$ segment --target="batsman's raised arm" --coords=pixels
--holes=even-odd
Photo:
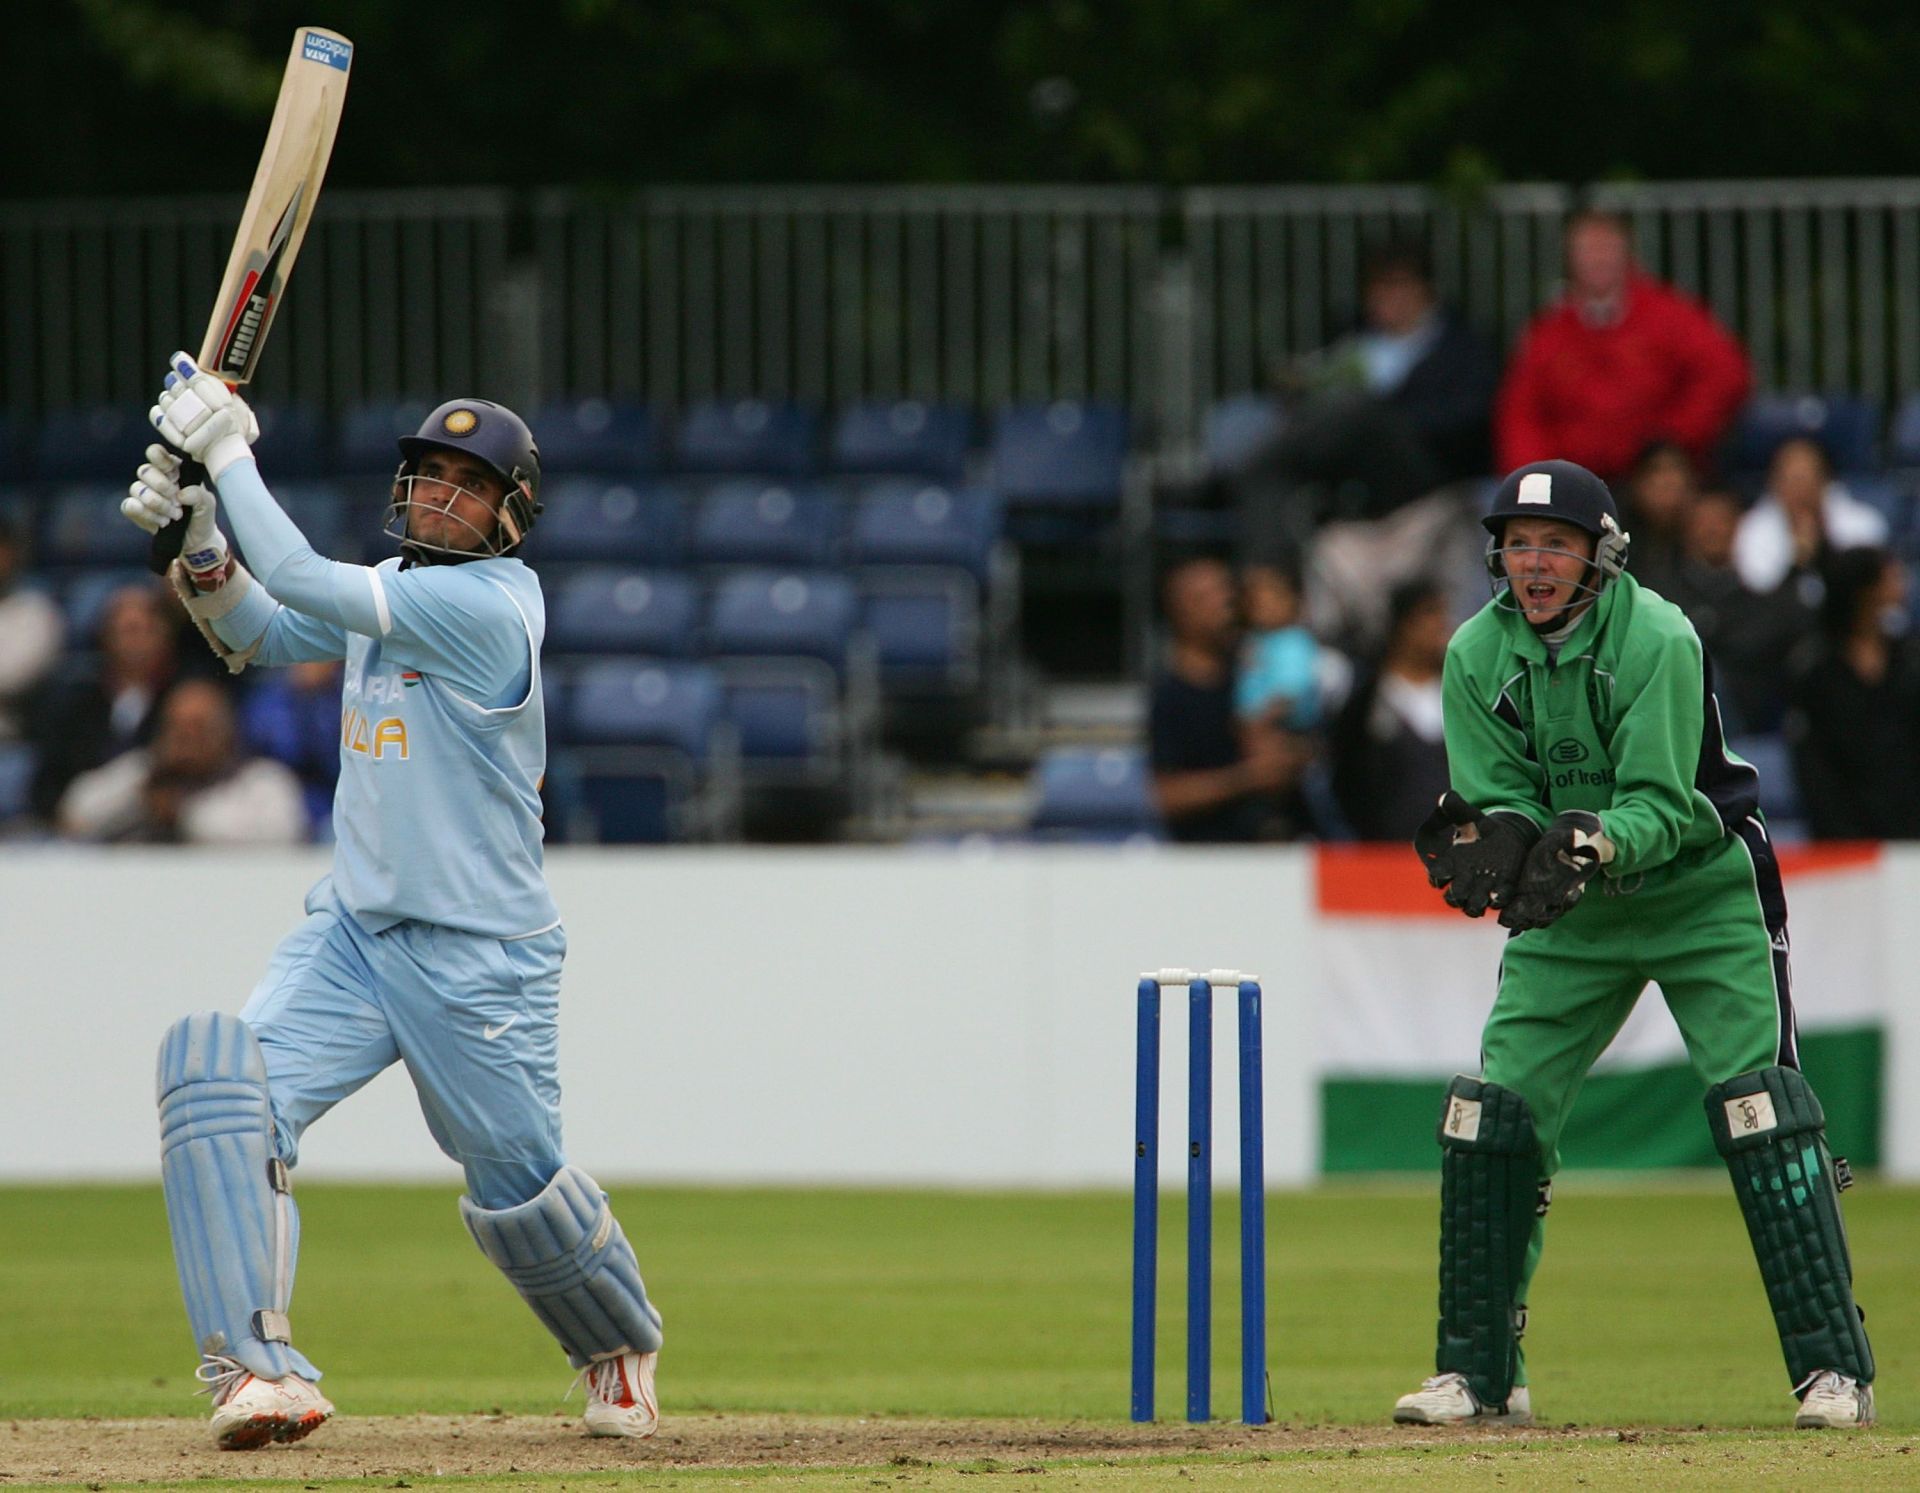
[[[515,415],[481,401],[455,401],[431,420],[433,440],[414,436],[400,442],[403,464],[394,486],[388,528],[404,555],[372,567],[334,561],[317,553],[266,487],[249,450],[254,424],[243,400],[178,353],[152,419],[163,436],[209,468],[250,569],[220,559],[213,572],[181,562],[196,591],[208,591],[210,573],[226,577],[219,589],[187,599],[189,608],[231,667],[340,654],[346,634],[380,641],[388,657],[439,678],[472,702],[494,709],[524,696],[541,627],[539,596],[515,560],[510,574],[466,574],[465,562],[510,558],[538,512],[537,466],[530,435]],[[151,496],[151,479],[123,504],[137,523],[167,514],[167,505]],[[193,512],[211,514],[211,496]]]
[[[200,372],[186,353],[174,354],[164,388],[149,417],[162,436],[192,459],[202,462],[227,508],[229,520],[257,579],[275,601],[352,631],[375,636],[382,634],[377,580],[370,568],[331,561],[319,556],[266,488],[250,451],[258,426],[245,402],[216,377]]]

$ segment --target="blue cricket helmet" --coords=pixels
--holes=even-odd
[[[1518,518],[1544,518],[1569,523],[1591,535],[1596,543],[1593,563],[1602,577],[1593,595],[1625,570],[1630,537],[1622,528],[1616,503],[1606,483],[1590,470],[1570,461],[1555,459],[1529,463],[1508,474],[1497,490],[1491,505],[1481,521],[1490,536],[1486,562],[1497,584],[1506,578],[1498,555],[1506,522]]]
[[[435,448],[464,452],[480,459],[500,478],[507,491],[500,510],[501,543],[496,553],[512,554],[526,538],[543,508],[539,495],[541,477],[539,452],[531,430],[514,411],[491,401],[475,398],[449,400],[432,411],[413,435],[400,437],[398,444],[403,460],[396,479],[405,479],[424,453]]]

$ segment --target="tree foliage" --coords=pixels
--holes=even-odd
[[[1894,0],[1744,0],[1741,5],[1496,3],[1492,0],[1021,0],[547,0],[542,4],[439,0],[49,0],[9,39],[21,119],[43,121],[45,145],[9,160],[8,195],[232,189],[249,177],[293,27],[316,18],[349,34],[360,48],[333,180],[354,185],[850,181],[1325,182],[1908,174],[1920,133],[1902,87],[1920,61],[1920,10]]]

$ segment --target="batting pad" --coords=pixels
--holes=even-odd
[[[274,1152],[265,1062],[252,1031],[237,1016],[198,1012],[168,1029],[159,1052],[157,1080],[163,1184],[175,1259],[191,1326],[200,1352],[231,1357],[262,1378],[278,1379],[291,1372],[318,1381],[320,1372],[291,1345],[287,1315],[298,1243],[298,1222],[284,1165]]]
[[[1491,1411],[1505,1410],[1517,1368],[1516,1296],[1540,1199],[1538,1138],[1529,1108],[1518,1092],[1460,1075],[1450,1084],[1437,1135],[1442,1148],[1440,1303],[1436,1371],[1463,1373],[1478,1402]]]
[[[481,1209],[463,1195],[460,1204],[462,1217],[482,1252],[502,1271],[565,1350],[575,1368],[618,1353],[656,1351],[662,1343],[659,1313],[648,1303],[636,1259],[599,1185],[585,1171],[571,1165],[560,1170],[537,1198],[505,1211]]]
[[[1705,1105],[1717,1149],[1726,1161],[1767,1291],[1791,1380],[1797,1392],[1818,1370],[1836,1370],[1867,1384],[1876,1376],[1873,1356],[1853,1294],[1851,1263],[1832,1159],[1824,1135],[1824,1113],[1808,1082],[1797,1070],[1776,1066],[1732,1078],[1707,1090]]]

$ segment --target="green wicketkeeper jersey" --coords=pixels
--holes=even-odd
[[[1596,810],[1617,850],[1605,873],[1612,878],[1644,873],[1716,842],[1757,810],[1757,773],[1726,751],[1708,662],[1696,633],[1680,609],[1622,574],[1583,615],[1552,662],[1546,646],[1516,610],[1492,602],[1459,628],[1448,649],[1444,673],[1445,736],[1452,787],[1483,811],[1517,810],[1543,825],[1562,810]]]

